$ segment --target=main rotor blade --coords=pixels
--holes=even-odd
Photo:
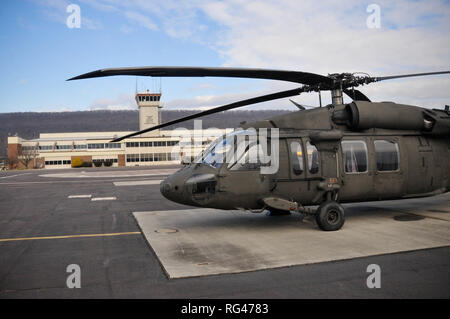
[[[371,102],[369,98],[360,91],[355,89],[343,89],[343,92],[352,99],[358,101],[364,101]]]
[[[175,124],[186,121],[212,114],[233,109],[252,104],[269,101],[282,98],[298,95],[306,90],[303,86],[299,88],[293,89],[270,94],[235,102],[222,106],[211,109],[198,113],[174,120],[145,129],[113,140],[110,142],[118,142],[124,139],[169,126]]]
[[[333,85],[333,80],[328,77],[317,74],[297,71],[292,71],[263,69],[211,67],[156,67],[150,66],[148,67],[135,67],[113,68],[102,69],[84,74],[68,79],[68,81],[73,80],[101,77],[121,75],[164,77],[224,77],[247,78],[279,80],[311,85],[323,84]]]
[[[376,81],[381,81],[386,80],[399,78],[414,77],[431,75],[448,74],[450,73],[450,71],[440,71],[438,72],[417,73],[415,74],[397,75],[391,76],[377,77],[372,78]]]

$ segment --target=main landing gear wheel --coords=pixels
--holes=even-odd
[[[343,225],[345,221],[344,214],[344,208],[338,203],[334,201],[328,201],[321,204],[317,210],[316,215],[316,221],[320,229],[326,231],[335,231],[340,229]]]

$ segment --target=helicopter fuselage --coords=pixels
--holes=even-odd
[[[348,105],[330,106],[297,112],[265,121],[246,124],[243,128],[266,129],[278,128],[278,160],[276,173],[262,174],[259,165],[231,165],[227,163],[212,166],[201,161],[186,166],[161,183],[161,192],[169,200],[188,205],[224,209],[248,209],[297,210],[304,206],[320,204],[328,200],[340,202],[356,202],[405,198],[436,195],[448,191],[450,187],[450,142],[449,137],[450,117],[443,111],[428,111],[422,108],[391,103],[354,102]],[[365,116],[371,118],[372,123],[365,123]],[[354,129],[359,125],[363,127]]]

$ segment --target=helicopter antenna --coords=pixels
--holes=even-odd
[[[322,107],[322,103],[321,94],[320,87],[318,91],[319,101],[319,107]]]
[[[297,103],[291,99],[288,100],[295,105],[295,106],[301,110],[305,110],[306,108],[303,106]]]

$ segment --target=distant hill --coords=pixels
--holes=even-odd
[[[136,131],[139,129],[138,114],[138,110],[116,111],[104,111],[55,112],[41,113],[36,112],[14,113],[0,113],[0,159],[7,157],[7,137],[17,135],[25,139],[38,138],[40,133],[77,132],[120,131]],[[218,128],[225,128],[238,127],[240,122],[245,121],[249,122],[261,120],[291,112],[286,110],[269,111],[263,110],[256,110],[254,111],[229,111],[203,117],[203,128],[213,127]],[[163,110],[161,115],[163,123],[172,120],[200,112],[198,111],[170,110]],[[185,127],[189,129],[193,128],[193,120],[166,128],[171,129],[177,127]]]

